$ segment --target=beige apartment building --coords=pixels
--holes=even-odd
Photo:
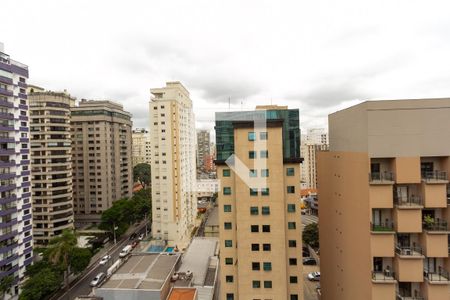
[[[450,99],[423,99],[415,100],[369,101],[329,115],[330,151],[320,153],[318,158],[320,254],[322,300],[366,299],[371,300],[441,300],[450,299],[450,288],[449,273],[450,269],[448,220],[450,220],[450,209],[448,205],[448,174],[450,167]]]
[[[302,280],[302,253],[301,224],[299,195],[300,171],[300,145],[299,110],[285,107],[271,106],[258,108],[254,111],[224,112],[216,113],[216,118],[217,172],[221,187],[218,200],[219,217],[221,286],[220,291],[220,300],[236,300],[269,299],[273,300],[286,299],[292,300],[303,299]],[[258,121],[266,119],[264,126]]]
[[[151,142],[149,133],[146,129],[142,128],[137,128],[132,131],[132,163],[133,167],[138,164],[142,163],[151,164]]]
[[[33,234],[34,246],[46,246],[50,239],[62,233],[63,229],[72,229],[74,220],[72,190],[72,165],[70,127],[70,108],[74,106],[76,100],[66,92],[51,92],[35,86],[28,86],[30,111],[31,160],[31,166]]]
[[[195,121],[193,111],[193,106],[187,89],[179,82],[167,82],[165,87],[151,89],[152,97],[149,104],[150,114],[151,157],[152,195],[152,237],[166,241],[171,246],[185,247],[188,243],[194,226],[197,213],[196,184],[196,142]]]
[[[110,101],[83,100],[77,106],[72,108],[72,149],[74,204],[75,220],[79,224],[99,222],[103,211],[111,207],[114,201],[132,196],[133,182],[132,184],[131,135],[132,122],[131,114],[123,110],[123,105]]]

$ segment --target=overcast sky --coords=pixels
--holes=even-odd
[[[30,83],[52,90],[66,89],[78,99],[110,99],[122,103],[133,115],[134,127],[148,127],[149,88],[164,86],[166,81],[179,80],[190,90],[199,128],[213,128],[214,111],[227,110],[230,97],[232,109],[253,109],[256,104],[278,104],[300,109],[302,129],[327,126],[327,114],[367,99],[380,99],[442,97],[450,96],[450,3],[446,1],[369,1],[295,1],[243,1],[188,0],[180,1],[116,1],[84,0],[24,1],[1,0],[0,41],[4,43],[6,52],[13,58],[29,65],[30,71]]]

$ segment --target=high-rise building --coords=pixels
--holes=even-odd
[[[62,233],[63,229],[73,229],[72,171],[70,109],[75,103],[75,99],[66,92],[51,92],[35,86],[29,86],[30,124],[31,146],[31,156],[33,216],[33,239],[36,246],[46,246],[50,239]]]
[[[216,113],[215,131],[216,129],[217,173],[220,180],[219,202],[221,288],[220,299],[228,300],[249,299],[287,299],[292,300],[303,299],[302,280],[302,253],[301,224],[299,195],[300,171],[300,143],[299,110],[276,106],[262,106],[253,111],[225,112]]]
[[[330,152],[319,152],[318,163],[320,234],[320,255],[322,299],[344,300],[351,299],[383,300],[416,299],[441,300],[450,298],[450,286],[449,275],[450,267],[448,222],[450,218],[450,210],[448,206],[448,173],[450,169],[450,99],[423,99],[416,100],[369,101],[329,115]]]
[[[7,295],[17,295],[19,291],[19,285],[24,277],[26,267],[32,263],[32,216],[30,183],[31,177],[30,173],[29,122],[29,111],[26,88],[27,90],[28,66],[10,59],[9,55],[4,53],[3,44],[0,43],[0,226],[0,281],[5,277],[10,276],[15,280]]]
[[[142,163],[151,164],[151,143],[150,136],[147,130],[141,128],[137,128],[132,131],[132,157],[133,167],[138,164]]]
[[[313,128],[306,131],[309,133],[302,138],[301,149],[301,154],[303,159],[301,171],[302,171],[301,177],[302,187],[304,189],[317,189],[317,151],[324,151],[328,149],[328,134],[324,128]]]
[[[131,143],[131,131],[132,127],[131,114],[123,110],[123,106],[111,101],[82,100],[79,105],[71,109],[73,181],[73,189],[75,221],[80,224],[85,223],[100,222],[101,213],[112,206],[113,202],[120,199],[131,197],[133,185],[132,178]]]
[[[205,172],[206,170],[206,162],[208,158],[209,158],[211,153],[210,148],[210,134],[209,130],[197,130],[197,168],[201,171]]]
[[[307,130],[307,133],[305,142],[307,142],[311,144],[320,144],[318,145],[324,144],[328,144],[328,134],[326,129],[324,128],[311,128]]]
[[[165,87],[151,89],[152,98],[149,104],[150,108],[151,159],[152,193],[152,233],[153,237],[164,240],[173,245],[183,246],[187,244],[194,225],[197,212],[197,206],[195,189],[196,185],[196,168],[195,123],[192,105],[188,90],[179,82],[167,82]]]

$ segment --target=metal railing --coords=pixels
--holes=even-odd
[[[449,281],[450,277],[449,276],[449,272],[445,270],[441,267],[439,267],[438,271],[434,272],[429,272],[428,270],[424,270],[424,277],[428,279],[430,281]]]
[[[406,246],[396,245],[396,247],[395,252],[400,255],[407,256],[422,256],[423,252],[422,247],[418,246]]]
[[[441,181],[446,181],[447,179],[447,173],[448,172],[435,170],[436,171],[427,172],[423,172],[422,175],[422,179],[426,181],[434,181],[438,180]]]
[[[382,271],[372,271],[372,280],[377,281],[390,281],[394,280],[395,276],[395,272],[394,272],[391,270],[386,270]]]
[[[420,206],[423,205],[422,202],[422,198],[419,196],[414,195],[410,195],[407,197],[398,197],[394,196],[394,201],[396,205],[401,206],[411,206],[416,205]]]
[[[394,231],[394,223],[391,221],[387,221],[387,222],[371,223],[371,231],[379,232]]]
[[[425,298],[421,296],[402,296],[401,293],[397,293],[396,296],[396,300],[425,300]]]
[[[437,220],[434,221],[429,223],[423,222],[423,229],[430,231],[447,231],[448,225],[447,221]]]
[[[392,172],[388,171],[383,171],[385,172],[373,172],[369,173],[369,180],[370,182],[383,181],[394,181],[394,175]]]

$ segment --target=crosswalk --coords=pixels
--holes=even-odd
[[[307,225],[313,223],[317,223],[318,221],[318,217],[314,215],[301,215],[302,226],[302,230]]]

